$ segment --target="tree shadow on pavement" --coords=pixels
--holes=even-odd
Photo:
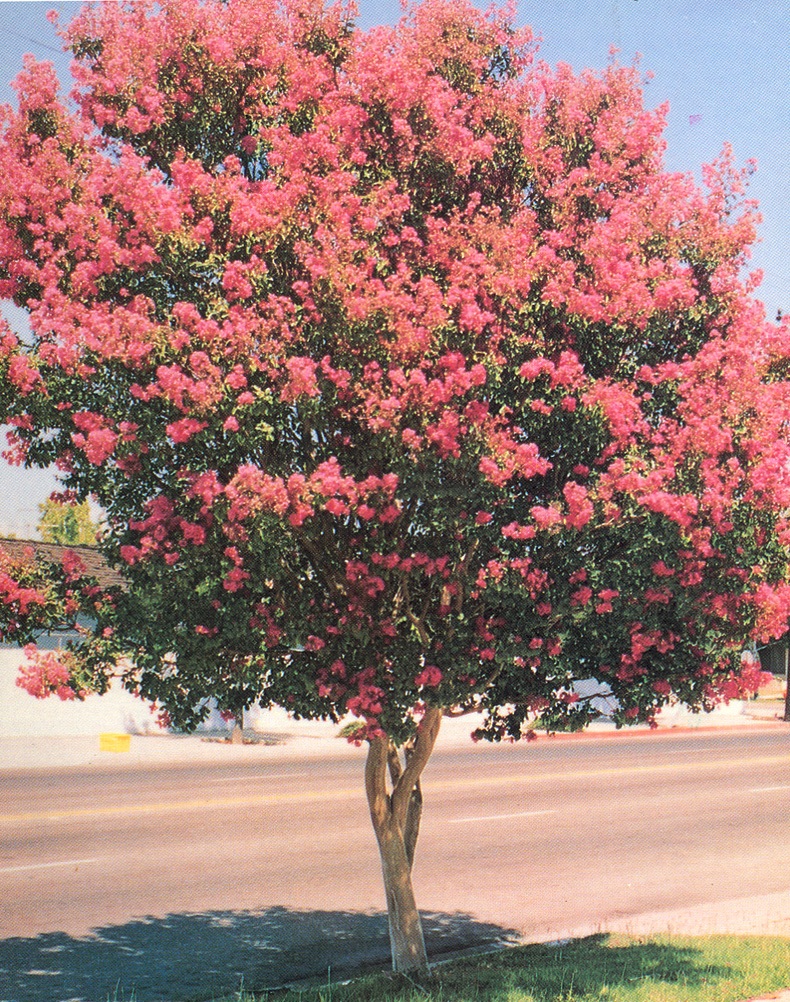
[[[60,932],[0,940],[0,1002],[132,1002],[173,1002],[212,999],[244,987],[253,990],[324,975],[331,967],[332,979],[389,962],[388,922],[384,913],[305,911],[274,907],[259,911],[215,911],[140,918],[118,926],[95,929],[86,937],[72,937]],[[459,949],[513,942],[516,932],[481,922],[465,914],[422,913],[429,954],[434,957]]]

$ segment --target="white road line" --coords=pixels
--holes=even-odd
[[[468,817],[448,819],[449,823],[458,823],[488,821],[518,818],[522,818],[556,814],[557,810],[540,810],[524,812]]]
[[[747,791],[750,793],[766,793],[790,790],[790,785],[778,785],[780,786],[775,786],[756,788],[752,788]]]
[[[212,782],[241,782],[251,780],[275,780],[297,778],[305,778],[309,776],[309,773],[283,773],[281,774],[266,774],[242,776],[220,777],[213,780]]]
[[[42,869],[67,866],[76,866],[91,863],[99,862],[101,858],[89,858],[85,859],[69,860],[17,866],[5,867],[0,868],[0,873],[10,873]]]

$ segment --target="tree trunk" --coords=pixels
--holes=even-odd
[[[231,744],[243,744],[244,713],[243,709],[238,711],[234,717],[230,740]]]
[[[417,907],[403,838],[393,825],[386,830],[377,831],[377,837],[381,859],[387,908],[393,972],[401,973],[408,972],[421,974],[427,972],[428,964],[420,914]]]
[[[785,696],[784,719],[786,722],[790,722],[790,638],[786,637],[784,650],[785,666],[785,679],[786,683]]]
[[[405,750],[405,762],[401,763],[397,750],[385,733],[370,739],[365,775],[369,809],[380,852],[387,905],[393,970],[398,973],[427,974],[428,963],[420,916],[416,905],[411,875],[422,807],[420,776],[429,758],[438,734],[442,714],[439,708],[429,708],[420,722],[415,739]],[[388,771],[391,787],[390,793],[387,783]]]

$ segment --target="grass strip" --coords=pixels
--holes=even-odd
[[[517,947],[437,965],[429,978],[418,983],[404,977],[382,974],[363,977],[345,984],[333,984],[330,977],[323,986],[257,993],[239,991],[222,1002],[594,1002],[736,1002],[790,987],[790,938],[761,936],[746,937],[717,935],[700,937],[660,936],[642,937],[602,934],[560,944]]]

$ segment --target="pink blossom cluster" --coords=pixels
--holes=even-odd
[[[754,695],[762,687],[772,680],[772,675],[761,670],[759,657],[751,651],[744,651],[741,656],[739,667],[735,668],[727,675],[708,687],[707,695],[715,703],[723,702],[728,703],[732,700],[747,699]]]
[[[168,498],[160,494],[146,505],[147,518],[137,521],[131,520],[128,528],[139,535],[137,546],[129,543],[120,546],[120,556],[128,565],[133,565],[154,553],[159,553],[166,564],[172,565],[178,562],[182,547],[205,544],[207,537],[205,523],[206,519],[193,521],[185,518],[177,513],[176,505]]]
[[[34,645],[30,645],[25,648],[26,662],[20,669],[16,684],[35,697],[41,699],[53,694],[62,700],[67,701],[79,698],[81,694],[70,685],[72,673],[68,655],[64,652],[42,651]]]
[[[21,586],[16,578],[4,571],[0,571],[0,598],[5,605],[10,607],[21,616],[26,616],[33,606],[44,606],[47,600],[45,595],[37,588]]]
[[[340,519],[353,515],[363,524],[374,520],[381,524],[391,523],[399,517],[400,509],[394,497],[399,483],[397,475],[388,472],[382,476],[370,475],[358,480],[351,476],[344,474],[337,458],[333,456],[316,466],[310,476],[294,474],[286,480],[269,475],[252,466],[241,467],[223,493],[229,502],[228,515],[229,521],[243,521],[262,511],[271,511],[286,518],[294,528],[300,527],[320,510]]]

